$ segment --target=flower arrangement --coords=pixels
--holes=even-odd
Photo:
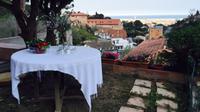
[[[47,42],[43,40],[39,39],[35,39],[26,43],[28,46],[29,50],[33,53],[40,54],[45,53],[47,48],[49,48],[49,45],[51,45]]]
[[[115,52],[103,52],[102,57],[102,58],[113,59],[114,60],[119,58],[119,53]]]
[[[51,30],[53,34],[56,38],[55,43],[53,44],[59,45],[57,44],[62,44],[64,45],[67,40],[66,39],[66,32],[70,30],[71,28],[71,22],[69,18],[72,12],[68,11],[65,11],[62,15],[59,13],[55,13],[54,11],[50,11],[49,15],[44,15],[40,17],[39,16],[39,20],[41,20],[46,24],[47,28]],[[69,6],[68,8],[70,8]]]

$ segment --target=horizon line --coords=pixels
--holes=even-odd
[[[150,13],[152,14],[147,13],[133,14],[134,13],[126,14],[115,14],[109,13],[111,14],[106,13],[108,14],[105,13],[104,15],[109,16],[153,16],[151,15],[160,16],[170,16],[168,15],[173,16],[178,16],[176,15],[181,16],[186,16],[190,14],[182,13]]]
[[[102,14],[106,16],[139,16],[154,15],[160,15],[158,16],[164,15],[162,16],[167,15],[178,15],[183,16],[184,15],[185,16],[190,14],[188,13],[165,13],[167,12],[161,13],[149,13],[145,12],[137,13],[139,12],[133,13],[135,12],[131,13],[132,12],[126,13],[121,14],[123,13],[109,12],[108,12],[94,11],[96,12],[92,11],[82,11],[78,10],[80,11],[75,10],[75,12],[81,12],[91,15],[93,15],[97,12],[97,13]]]
[[[142,15],[109,15],[113,17],[118,16],[189,16],[186,14],[142,14],[144,15],[140,14]]]

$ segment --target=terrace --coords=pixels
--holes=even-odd
[[[141,43],[133,49],[126,49],[120,52],[122,56],[115,52],[106,51],[101,53],[98,49],[104,50],[104,49],[112,47],[112,43],[106,42],[98,43],[95,33],[95,29],[87,25],[87,22],[94,26],[98,26],[102,28],[112,28],[116,31],[126,26],[126,31],[135,35],[137,34],[146,35],[149,27],[138,20],[135,23],[131,22],[121,22],[120,19],[112,19],[101,14],[96,13],[89,21],[86,21],[89,15],[79,13],[73,16],[78,20],[80,15],[83,20],[73,25],[69,19],[71,12],[67,10],[63,16],[60,9],[65,8],[69,9],[73,7],[72,0],[49,0],[31,0],[29,9],[26,8],[23,0],[16,0],[8,1],[0,0],[0,7],[3,7],[13,13],[4,16],[0,18],[2,33],[10,36],[21,35],[16,37],[0,39],[0,108],[1,112],[100,112],[198,112],[200,108],[200,72],[199,68],[200,58],[200,37],[199,33],[200,23],[200,13],[192,14],[186,18],[174,24],[168,34],[164,35],[162,30],[156,31],[160,35],[156,37],[151,37]],[[93,46],[96,48],[80,46],[89,40],[88,46]],[[10,15],[12,23],[8,25],[6,22]],[[40,22],[37,21],[40,15],[40,10],[42,15]],[[90,40],[95,40],[95,43],[90,43]],[[13,20],[14,15],[17,21]],[[44,37],[46,40],[39,40]],[[39,23],[44,22],[45,25]],[[12,31],[14,27],[15,31]]]
[[[102,64],[103,68],[103,77],[104,83],[102,87],[98,91],[98,97],[92,99],[92,111],[97,112],[117,112],[115,111],[124,112],[134,111],[137,112],[146,112],[151,111],[155,112],[168,111],[186,111],[188,108],[188,104],[187,99],[189,94],[184,91],[189,91],[185,88],[186,84],[186,79],[185,75],[179,73],[173,72],[156,70],[143,68],[138,66],[131,65],[127,66],[110,63],[103,62]],[[35,87],[37,76],[29,74],[21,79],[21,83],[19,85],[22,103],[19,106],[16,101],[11,94],[11,85],[9,79],[4,77],[3,81],[8,80],[5,82],[1,82],[0,101],[0,109],[6,112],[12,111],[13,112],[17,111],[24,112],[50,112],[54,110],[54,100],[51,98],[46,99],[46,96],[53,96],[53,89],[49,82],[53,82],[52,76],[50,77],[44,77],[42,83],[40,83],[40,95],[43,97],[40,99],[35,98]],[[62,111],[65,112],[87,112],[89,108],[83,94],[80,89],[80,84],[72,77],[66,76],[68,88],[68,90],[65,94],[66,99],[64,100],[63,105]],[[6,44],[9,40],[3,41],[5,40],[1,41],[1,45],[7,45],[7,49],[0,47],[5,50],[3,52],[10,51],[10,54],[15,51],[9,50],[14,46],[15,49],[17,45],[20,50],[23,47],[19,44]],[[1,73],[1,76],[5,75],[5,73]]]

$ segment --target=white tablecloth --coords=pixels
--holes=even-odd
[[[30,53],[28,49],[22,50],[15,53],[11,56],[11,65],[12,87],[12,93],[13,95],[18,101],[20,104],[20,101],[18,89],[18,85],[20,82],[19,76],[22,74],[35,71],[46,71],[50,70],[55,71],[59,71],[63,73],[69,74],[76,78],[79,82],[81,85],[81,89],[90,108],[91,108],[91,95],[93,95],[97,94],[97,86],[101,85],[103,83],[102,74],[101,55],[99,51],[95,49],[91,48],[83,47],[76,47],[76,49],[69,54],[58,54],[57,51],[58,47],[52,47],[44,54],[36,54]]]

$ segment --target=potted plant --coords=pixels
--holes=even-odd
[[[112,64],[116,63],[118,58],[119,58],[119,53],[115,52],[103,52],[102,57],[102,59],[103,63],[107,63]]]
[[[26,44],[27,44],[30,51],[30,52],[34,53],[39,54],[45,53],[47,48],[49,48],[49,43],[44,40],[40,39],[34,39],[34,40],[26,42]]]
[[[64,45],[67,40],[66,39],[66,32],[71,29],[71,22],[69,18],[72,12],[67,11],[62,14],[62,16],[59,12],[58,14],[52,11],[50,11],[52,12],[48,14],[50,15],[44,15],[40,17],[40,21],[41,19],[44,23],[45,21],[46,26],[50,29],[54,31],[53,32],[55,36],[54,44],[62,44]]]

